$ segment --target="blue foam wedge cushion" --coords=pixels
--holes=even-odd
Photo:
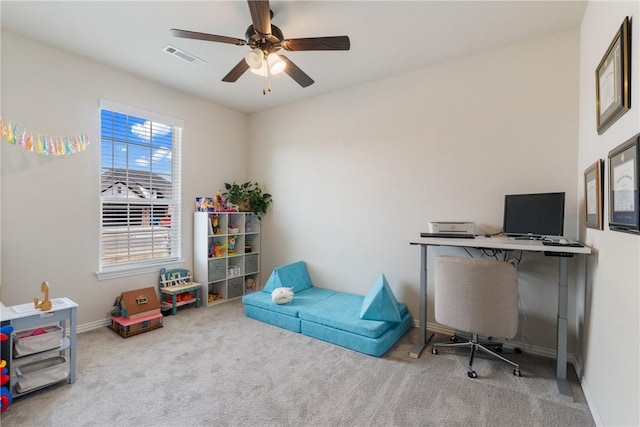
[[[292,287],[295,294],[306,289],[313,287],[313,285],[307,271],[304,261],[299,261],[294,263],[275,268],[264,286],[263,291],[270,293],[275,289],[281,287]]]
[[[269,278],[265,284],[262,290],[264,292],[271,294],[271,292],[275,289],[279,287],[282,287],[279,282],[279,278],[277,272],[277,268],[272,271],[272,272]]]
[[[401,322],[401,316],[397,301],[383,273],[378,278],[369,292],[363,300],[360,316],[360,319],[396,322]]]

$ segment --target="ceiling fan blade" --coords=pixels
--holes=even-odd
[[[244,58],[227,74],[227,75],[223,77],[222,81],[227,82],[233,82],[237,81],[239,77],[243,74],[249,69],[249,65],[247,63]]]
[[[286,64],[284,71],[292,78],[302,87],[307,87],[313,84],[314,80],[305,73],[301,69],[285,56],[281,54],[277,54]]]
[[[350,50],[350,41],[348,36],[332,36],[330,37],[321,37],[303,38],[289,39],[281,42],[281,47],[289,51],[311,51],[334,50]]]
[[[271,12],[268,0],[248,0],[248,4],[250,11],[254,29],[261,35],[266,36],[271,34]]]
[[[190,31],[186,30],[176,29],[171,29],[171,34],[176,37],[208,41],[239,45],[239,46],[246,45],[246,41],[241,39],[204,33]]]

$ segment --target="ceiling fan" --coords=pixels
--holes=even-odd
[[[285,39],[281,30],[277,26],[270,24],[273,13],[270,9],[269,0],[247,0],[253,24],[247,28],[244,39],[223,36],[178,29],[171,29],[171,34],[176,37],[232,44],[240,46],[248,45],[252,50],[228,73],[221,80],[225,82],[234,82],[248,70],[252,68],[256,73],[266,75],[284,71],[302,87],[307,87],[314,83],[313,79],[309,76],[284,55],[274,53],[281,50],[294,51],[350,50],[350,41],[348,36],[337,36]]]

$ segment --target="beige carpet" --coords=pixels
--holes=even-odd
[[[433,356],[428,348],[418,360],[407,356],[417,338],[417,330],[412,328],[385,357],[375,358],[246,318],[240,300],[211,307],[181,309],[177,316],[164,317],[164,328],[125,339],[106,328],[78,334],[77,380],[75,384],[56,386],[18,398],[2,415],[2,426],[389,426],[587,426],[594,425],[580,387],[572,373],[576,403],[563,402],[558,396],[551,360],[531,355],[508,355],[521,364],[523,377],[515,377],[510,367],[480,355],[475,364],[479,379],[469,379],[466,374],[467,357],[444,350]]]

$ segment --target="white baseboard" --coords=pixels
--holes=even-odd
[[[583,380],[582,378],[581,382],[581,387],[588,407],[596,425],[597,426],[603,426],[605,425],[597,410],[588,385],[588,381]]]
[[[105,319],[79,325],[77,327],[76,332],[79,333],[85,332],[103,327],[108,326],[112,323],[110,317]]]

